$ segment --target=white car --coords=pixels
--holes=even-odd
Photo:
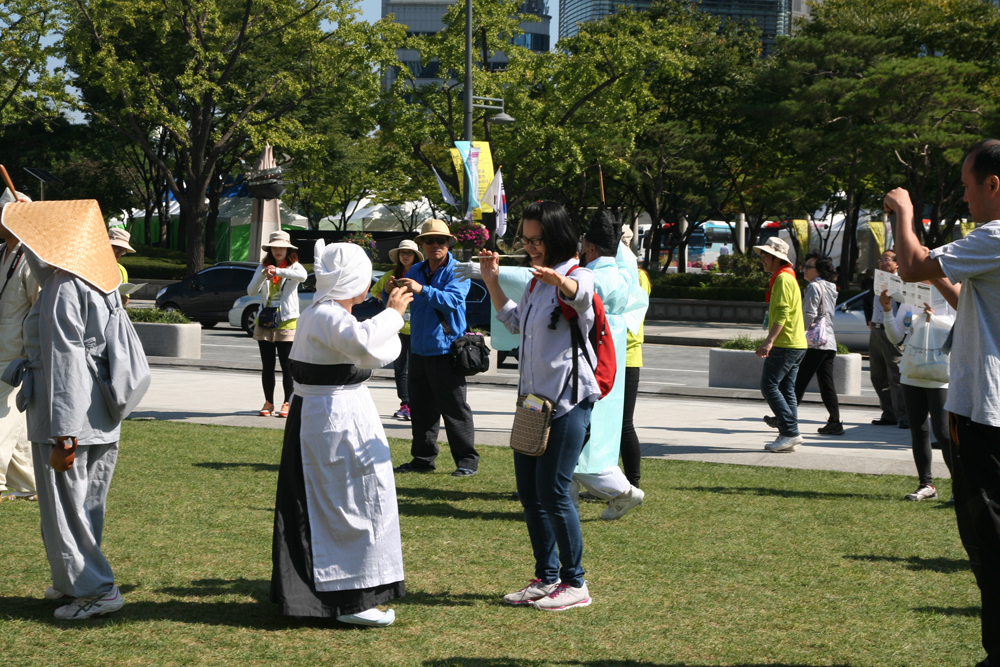
[[[228,314],[228,321],[231,326],[242,329],[247,335],[252,336],[256,317],[261,305],[261,300],[259,295],[252,296],[246,295],[235,300]],[[298,286],[298,292],[300,312],[311,305],[316,288],[315,281],[315,275],[310,273],[305,281]],[[381,311],[383,307],[380,301],[368,295],[364,302],[356,306],[352,311],[359,320],[367,319]],[[374,271],[372,278],[373,284],[383,275],[384,271]]]
[[[853,351],[867,351],[869,347],[869,339],[870,331],[867,323],[863,305],[864,294],[860,294],[838,305],[836,309],[834,320],[834,329],[837,342],[844,345]]]

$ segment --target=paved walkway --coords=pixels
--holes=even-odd
[[[875,427],[869,423],[880,415],[876,407],[845,407],[841,412],[848,433],[842,437],[820,436],[814,431],[827,420],[822,405],[807,404],[800,409],[801,428],[807,442],[795,454],[771,454],[762,450],[777,434],[760,420],[769,411],[764,401],[740,400],[642,394],[638,400],[635,419],[644,457],[878,474],[915,475],[909,432],[892,427]],[[207,424],[283,429],[285,420],[255,416],[263,401],[257,373],[174,368],[153,368],[153,386],[132,417],[162,419]],[[512,419],[516,388],[508,385],[469,385],[469,400],[476,418],[476,443],[486,445],[507,446]],[[398,406],[392,381],[375,377],[368,384],[389,437],[410,438],[409,424],[390,417]],[[939,451],[934,451],[934,477],[949,476]],[[440,440],[447,440],[442,426]]]

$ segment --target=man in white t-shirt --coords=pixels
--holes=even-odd
[[[907,190],[895,189],[885,197],[885,210],[897,215],[896,246],[899,274],[906,281],[950,279],[952,283],[961,283],[950,365],[950,386],[946,407],[951,414],[953,483],[959,531],[982,595],[982,642],[988,657],[977,667],[1000,667],[1000,140],[986,140],[971,148],[962,166],[962,181],[972,221],[983,224],[964,238],[931,251],[920,245],[913,227],[913,208]],[[941,290],[951,302],[956,294]]]

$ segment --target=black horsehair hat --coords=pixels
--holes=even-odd
[[[595,214],[591,220],[589,228],[583,238],[603,249],[611,251],[616,250],[621,238],[622,224],[611,210],[602,205]]]

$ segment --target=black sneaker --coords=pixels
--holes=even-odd
[[[427,473],[432,472],[436,469],[432,466],[428,466],[425,464],[417,464],[411,461],[412,462],[405,463],[393,469],[395,473]]]
[[[778,420],[777,417],[770,415],[763,416],[763,420],[769,427],[777,429],[779,428]]]
[[[870,422],[874,425],[885,426],[896,426],[898,422],[894,419],[881,418]]]
[[[460,467],[450,474],[453,476],[460,477],[465,477],[472,476],[478,474],[478,470]]]
[[[826,435],[834,435],[839,436],[845,433],[842,422],[830,422],[818,429],[818,433]]]

